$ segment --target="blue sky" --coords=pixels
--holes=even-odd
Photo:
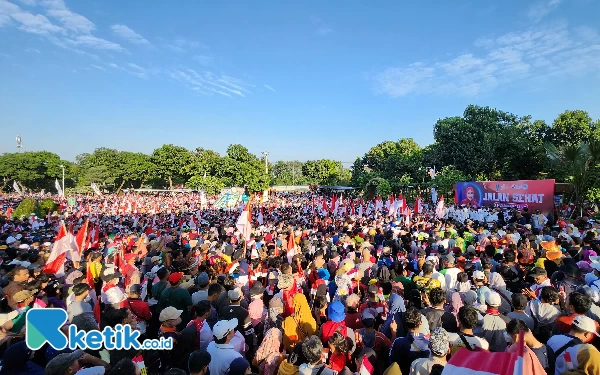
[[[255,154],[268,149],[271,160],[331,158],[349,163],[380,141],[411,137],[423,146],[432,142],[432,126],[438,118],[460,115],[468,104],[486,105],[550,122],[564,109],[586,109],[594,119],[600,118],[600,39],[599,28],[600,2],[591,0],[489,1],[464,0],[413,2],[397,1],[368,2],[351,0],[324,2],[274,2],[126,1],[0,0],[0,152],[14,152],[17,133],[23,138],[24,150],[50,150],[71,161],[78,154],[101,146],[148,153],[166,142],[191,148],[204,147],[223,153],[229,143],[243,143]]]

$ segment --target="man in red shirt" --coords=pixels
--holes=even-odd
[[[144,335],[146,331],[147,325],[150,320],[152,316],[149,306],[147,302],[141,300],[140,296],[142,291],[142,286],[139,284],[134,284],[130,286],[129,294],[129,298],[126,299],[123,305],[130,310],[136,321],[137,325],[137,329]]]
[[[568,297],[568,308],[571,313],[567,315],[556,318],[556,327],[560,333],[567,334],[570,332],[573,321],[577,316],[583,315],[592,307],[592,302],[590,298],[583,294],[578,292],[571,292]],[[597,332],[600,327],[598,323],[599,322],[595,322]],[[594,336],[590,335],[590,339],[588,342],[592,341]]]

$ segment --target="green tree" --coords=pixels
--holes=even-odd
[[[340,181],[343,174],[343,167],[341,162],[328,159],[322,159],[318,160],[310,160],[304,163],[302,167],[302,173],[306,178],[310,184],[327,185],[337,184]]]
[[[151,159],[155,167],[155,172],[169,183],[169,189],[173,189],[173,184],[176,183],[181,184],[188,180],[186,171],[192,159],[193,155],[190,151],[183,147],[167,144],[153,151]]]
[[[71,185],[71,163],[62,159],[56,154],[44,150],[39,152],[7,153],[0,155],[0,177],[3,181],[3,188],[13,181],[17,181],[24,187],[34,190],[46,189],[47,190],[54,189],[54,179],[62,180],[62,170],[59,165],[65,166],[65,177],[67,186]]]
[[[579,146],[579,144],[589,142],[597,132],[596,123],[593,123],[591,118],[588,113],[582,110],[568,110],[558,115],[551,128],[552,143],[557,147],[568,146]]]
[[[119,176],[120,181],[120,186],[117,192],[127,183],[128,183],[133,187],[141,188],[144,183],[155,173],[155,165],[153,164],[151,156],[142,153],[126,152],[121,152],[119,156],[121,162],[121,166]]]
[[[21,218],[30,216],[31,214],[35,214],[36,216],[41,217],[45,216],[45,214],[36,200],[32,198],[24,198],[20,203],[14,211],[12,215],[13,218]]]
[[[600,141],[592,141],[588,143],[581,143],[577,145],[566,145],[560,148],[552,144],[546,144],[546,148],[550,161],[557,164],[567,172],[566,182],[570,183],[573,189],[573,200],[580,210],[583,206],[584,199],[591,188],[598,187],[598,180],[599,176],[598,169],[598,164],[600,161]]]
[[[225,186],[221,180],[215,177],[209,176],[199,176],[197,175],[190,178],[187,183],[187,187],[194,189],[200,190],[204,190],[208,195],[218,195]]]
[[[197,148],[193,154],[190,164],[187,166],[186,173],[191,176],[204,176],[205,173],[208,176],[216,176],[220,167],[222,160],[221,156],[216,151],[209,150],[202,148]]]
[[[303,185],[307,184],[307,179],[303,176],[302,171],[303,163],[299,161],[278,161],[273,165],[269,168],[272,172],[273,178],[272,185]]]
[[[436,177],[432,183],[436,186],[439,192],[445,194],[447,196],[453,192],[455,184],[459,182],[469,181],[471,179],[461,171],[448,166],[444,166],[440,171],[437,171]]]
[[[372,199],[376,196],[382,197],[384,199],[388,197],[392,192],[391,186],[387,180],[379,177],[378,177],[369,181],[366,185],[364,190],[366,199]]]

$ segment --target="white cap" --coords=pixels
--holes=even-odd
[[[485,274],[481,271],[478,270],[473,272],[472,278],[478,280],[484,280],[485,276]]]
[[[234,318],[230,320],[221,320],[216,323],[213,328],[213,334],[216,339],[223,339],[228,333],[232,331],[238,326],[238,322],[237,318]]]
[[[162,310],[159,316],[159,317],[160,322],[162,322],[170,320],[174,320],[178,319],[181,315],[183,311],[184,310],[179,310],[172,306],[168,306]]]
[[[598,335],[595,322],[590,318],[584,315],[580,315],[575,317],[572,323],[572,326],[574,326],[582,330],[592,333],[598,337],[600,337],[600,335]]]
[[[501,305],[501,298],[499,294],[495,292],[490,292],[485,295],[486,304],[490,306],[496,307]]]

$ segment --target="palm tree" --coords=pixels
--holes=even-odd
[[[598,181],[598,171],[597,167],[600,160],[600,141],[591,141],[587,143],[581,143],[577,145],[569,145],[558,148],[552,144],[546,144],[545,147],[549,160],[557,165],[558,169],[563,171],[566,175],[565,180],[570,183],[573,189],[573,201],[582,213],[585,194],[590,188],[596,186]]]

